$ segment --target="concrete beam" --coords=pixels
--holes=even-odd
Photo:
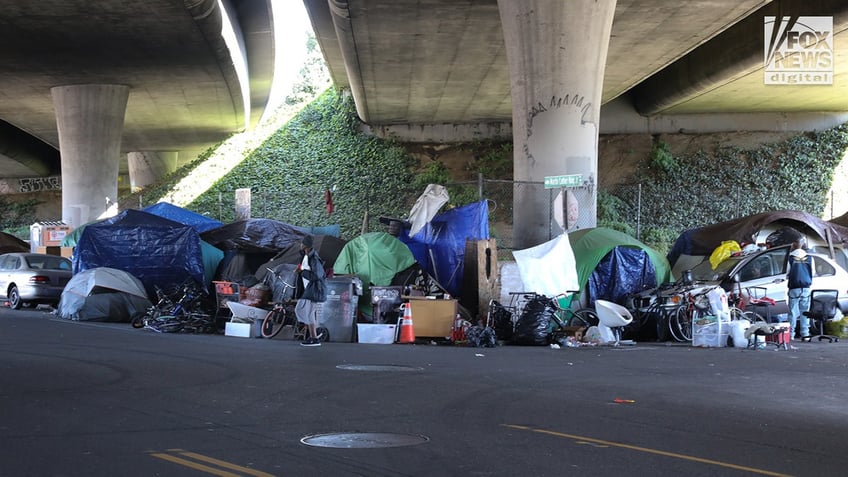
[[[825,130],[848,122],[848,112],[787,112],[688,114],[679,114],[669,115],[659,114],[647,117],[639,114],[627,98],[620,97],[603,105],[601,109],[600,134],[640,134],[683,133],[692,134],[745,131],[777,132],[792,131],[816,131]]]
[[[763,68],[764,53],[764,16],[802,15],[807,16],[833,16],[834,34],[848,27],[848,3],[843,0],[775,0],[729,28],[664,69],[648,78],[633,89],[630,94],[637,111],[644,116],[656,115],[690,98],[716,89],[744,76]]]
[[[439,124],[365,125],[361,128],[364,133],[385,139],[392,139],[409,143],[455,143],[470,142],[480,140],[513,140],[512,122],[485,122],[487,123]]]

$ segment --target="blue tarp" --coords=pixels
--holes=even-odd
[[[112,218],[86,226],[77,243],[73,258],[73,270],[75,274],[91,268],[108,267],[123,270],[138,278],[145,286],[149,296],[156,296],[153,284],[166,289],[181,283],[190,278],[206,286],[203,257],[200,238],[196,230],[191,227],[145,212],[129,209]]]
[[[466,240],[484,240],[489,238],[488,217],[488,205],[486,200],[451,209],[437,215],[419,232],[411,238],[408,235],[410,227],[404,225],[398,238],[407,245],[418,263],[422,265],[429,275],[445,288],[450,294],[458,297],[462,295],[462,281]]]
[[[222,226],[222,222],[174,205],[166,202],[161,202],[141,209],[142,211],[180,223],[186,225],[190,226],[200,233]]]
[[[656,270],[646,250],[624,246],[616,246],[599,262],[590,276],[588,282],[590,307],[594,305],[595,300],[600,299],[620,304],[624,304],[628,295],[641,291],[648,286],[653,287],[657,285]]]
[[[624,305],[623,299],[627,294],[640,292],[646,288],[650,288],[672,280],[672,276],[667,260],[655,250],[632,237],[619,231],[603,227],[578,230],[568,234],[577,265],[580,289],[588,290],[587,305],[591,307],[598,298]]]

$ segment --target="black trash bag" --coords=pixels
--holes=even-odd
[[[550,333],[550,325],[555,309],[550,299],[544,296],[537,296],[528,301],[515,325],[515,329],[511,343],[519,345],[547,345]]]
[[[512,313],[497,301],[492,301],[489,312],[492,319],[492,326],[498,340],[509,341],[512,339],[514,331],[514,324],[512,320]]]
[[[467,330],[465,336],[468,345],[474,347],[482,347],[491,348],[496,346],[497,340],[495,330],[490,327],[482,327],[478,325],[474,325]]]

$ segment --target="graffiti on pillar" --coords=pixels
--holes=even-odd
[[[578,198],[573,192],[568,192],[568,205],[559,204],[563,230],[570,230],[576,227],[594,227],[596,222],[594,200],[597,171],[597,127],[592,121],[593,104],[583,95],[572,94],[561,96],[553,96],[545,101],[539,101],[529,108],[527,115],[527,138],[523,146],[528,174],[531,179],[538,180],[548,176],[571,175],[579,175],[582,180],[581,188],[586,190],[589,195]]]
[[[545,102],[539,101],[529,108],[527,119],[527,140],[523,146],[525,155],[532,167],[538,167],[543,175],[582,174],[585,180],[594,180],[597,159],[596,150],[596,126],[587,120],[592,107],[592,102],[582,95],[575,94],[562,96],[553,96]]]
[[[552,96],[546,105],[540,101],[530,107],[528,111],[527,124],[527,133],[528,137],[532,135],[533,125],[534,118],[541,113],[554,109],[558,109],[564,106],[570,106],[578,108],[581,112],[581,123],[585,122],[587,114],[592,106],[591,101],[586,101],[585,96],[576,95]]]
[[[47,191],[54,191],[61,190],[61,176],[54,176],[52,177],[42,177],[32,178],[10,179],[0,180],[0,194],[8,194],[29,193]]]

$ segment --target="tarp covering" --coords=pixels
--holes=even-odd
[[[204,273],[204,283],[207,285],[211,284],[215,277],[215,273],[224,257],[224,252],[216,247],[200,239],[201,250]]]
[[[61,318],[82,321],[130,322],[133,317],[144,313],[151,305],[141,281],[125,271],[106,267],[99,267],[86,270],[74,275],[63,290],[56,312]]]
[[[407,232],[410,226],[404,226],[398,238],[407,245],[417,262],[422,264],[427,273],[432,277],[452,295],[458,297],[462,296],[462,281],[466,240],[484,240],[489,238],[488,217],[488,204],[485,200],[452,209],[437,215],[410,239]]]
[[[390,286],[395,275],[411,266],[415,263],[415,259],[407,246],[395,237],[385,232],[371,232],[359,236],[348,242],[339,255],[334,265],[334,271],[335,275],[354,274],[359,277],[363,285],[363,296],[359,301],[359,308],[368,315],[371,313],[370,286]]]
[[[190,226],[200,233],[216,228],[220,227],[224,224],[219,221],[203,215],[175,205],[165,202],[161,202],[141,209],[142,211],[186,225]]]
[[[517,264],[522,281],[526,291],[553,297],[566,292],[579,290],[578,276],[576,268],[575,256],[570,245],[568,234],[562,234],[549,241],[527,249],[513,251],[513,255]]]
[[[643,291],[643,285],[653,287],[672,280],[671,268],[666,259],[655,250],[627,234],[604,227],[595,227],[576,231],[569,234],[570,245],[575,257],[578,277],[578,286],[581,291],[588,288],[589,305],[599,298],[619,303],[621,298],[629,293]],[[649,259],[646,264],[645,256]]]
[[[238,221],[201,233],[202,239],[222,250],[238,250],[246,252],[265,252],[276,253],[299,241],[308,233],[306,229],[270,219],[256,218]]]
[[[313,248],[324,262],[324,266],[325,270],[333,269],[336,261],[342,250],[346,244],[344,240],[334,236],[324,235],[315,235],[313,241]],[[299,264],[302,258],[300,246],[299,242],[292,244],[282,251],[277,254],[270,260],[258,268],[255,273],[257,279],[261,281],[264,280],[268,268],[274,269],[281,264]]]
[[[433,219],[443,205],[448,202],[449,196],[447,189],[443,186],[435,184],[428,184],[421,196],[418,197],[410,212],[408,220],[411,224],[411,228],[407,232],[408,237],[412,237],[421,231],[424,226]]]
[[[202,250],[199,236],[193,228],[141,211],[129,209],[109,219],[89,225],[85,228],[75,249],[73,267],[75,274],[97,267],[109,267],[126,271],[142,281],[149,296],[155,296],[153,285],[157,285],[165,289],[182,283],[189,277],[206,287]]]
[[[65,235],[60,245],[63,247],[75,247],[77,244],[85,228],[89,225],[102,222],[106,219],[102,219],[89,222],[81,225]]]
[[[756,234],[765,227],[777,222],[783,225],[792,227],[804,233],[813,235],[825,241],[830,237],[834,244],[844,244],[848,238],[848,228],[836,223],[828,222],[805,212],[790,210],[781,210],[761,213],[698,228],[688,229],[677,238],[668,255],[668,261],[673,268],[680,255],[694,255],[707,256],[724,241],[733,240],[740,244],[751,243]]]
[[[274,256],[272,252],[245,252],[237,250],[228,250],[224,252],[224,257],[221,261],[215,274],[215,279],[225,281],[238,282],[251,287],[259,281],[256,277],[260,268]]]
[[[656,270],[647,252],[641,249],[620,246],[614,248],[600,261],[591,275],[588,282],[587,304],[592,308],[598,299],[624,305],[629,294],[640,292],[648,288],[654,288],[659,284],[656,277]]]
[[[4,232],[0,232],[0,254],[4,253],[23,252],[30,252],[30,245],[15,236]]]

